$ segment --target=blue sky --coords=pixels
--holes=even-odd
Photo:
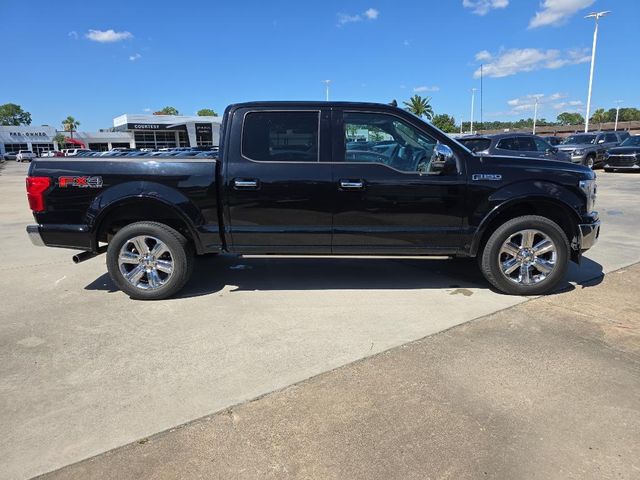
[[[415,93],[430,96],[436,113],[448,113],[468,121],[470,114],[470,88],[481,86],[474,74],[484,62],[484,120],[511,119],[533,116],[531,95],[540,95],[540,117],[554,120],[558,112],[584,109],[594,22],[583,18],[589,11],[613,10],[612,14],[601,20],[592,107],[614,108],[616,100],[623,100],[625,106],[640,107],[640,64],[637,60],[639,0],[479,0],[253,1],[90,1],[0,0],[0,16],[3,20],[4,60],[0,77],[0,103],[16,102],[32,113],[34,125],[47,124],[56,126],[69,114],[82,121],[81,131],[109,127],[113,117],[123,113],[141,113],[171,105],[190,115],[200,108],[211,107],[221,112],[228,103],[252,100],[324,100],[323,79],[331,79],[331,100],[387,102],[394,98],[401,102]]]

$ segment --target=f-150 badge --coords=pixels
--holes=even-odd
[[[472,176],[472,180],[475,181],[479,181],[483,180],[488,181],[498,181],[502,180],[502,175],[500,174],[473,174]]]
[[[101,188],[103,185],[102,176],[63,176],[58,178],[58,186],[61,188],[73,187],[82,188]]]

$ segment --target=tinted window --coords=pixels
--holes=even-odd
[[[516,137],[512,137],[508,138],[505,138],[500,140],[498,143],[496,148],[507,150],[518,150],[519,148],[518,143]]]
[[[620,145],[622,146],[640,146],[640,134],[639,136],[635,136],[629,137]]]
[[[551,145],[542,139],[541,138],[533,137],[533,141],[535,142],[536,150],[540,152],[545,152],[552,148]]]
[[[369,113],[345,112],[344,117],[345,153],[345,161],[352,162],[358,162],[379,163],[404,172],[435,172],[435,164],[432,164],[432,157],[437,141],[426,134],[392,115]]]
[[[486,150],[490,147],[491,140],[484,138],[471,138],[467,139],[459,139],[457,140],[466,147],[473,152],[478,152]]]
[[[595,144],[596,135],[582,134],[578,135],[573,135],[566,137],[562,144]]]
[[[608,143],[613,143],[618,142],[618,140],[617,136],[613,133],[609,134],[606,134],[605,137],[605,142]]]
[[[265,112],[250,112],[245,116],[242,139],[242,153],[245,157],[259,161],[303,161],[314,162],[318,161],[318,134],[319,112],[301,112],[297,111],[277,112]]]
[[[532,137],[518,137],[518,139],[519,148],[517,148],[521,151],[536,151],[537,149],[536,145]]]

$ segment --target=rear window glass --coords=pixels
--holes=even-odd
[[[251,112],[245,115],[242,137],[242,154],[249,159],[260,161],[295,161],[318,162],[319,131],[319,111],[303,112],[297,111],[275,112],[264,111],[266,112]]]
[[[490,147],[491,141],[488,139],[481,138],[479,139],[459,139],[457,140],[467,148],[473,152],[478,152],[486,150]]]

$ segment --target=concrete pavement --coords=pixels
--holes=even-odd
[[[199,260],[196,274],[180,298],[154,303],[134,302],[115,290],[105,273],[104,256],[76,266],[70,262],[71,251],[32,247],[28,241],[23,227],[32,221],[24,193],[24,176],[28,165],[9,162],[0,170],[0,248],[4,274],[0,279],[3,307],[0,313],[0,420],[4,434],[0,438],[0,478],[24,478],[49,471],[287,386],[323,372],[525,301],[521,298],[500,295],[490,291],[473,263],[418,259],[270,258],[210,258]],[[599,207],[604,221],[603,236],[581,268],[571,267],[565,287],[620,267],[640,260],[640,211],[635,207],[640,202],[639,175],[601,174]]]
[[[640,264],[608,275],[602,285],[588,285],[563,294],[539,298],[332,371],[273,394],[127,446],[45,476],[45,480],[185,479],[449,479],[632,479],[640,477],[640,306],[632,294],[640,282]]]

